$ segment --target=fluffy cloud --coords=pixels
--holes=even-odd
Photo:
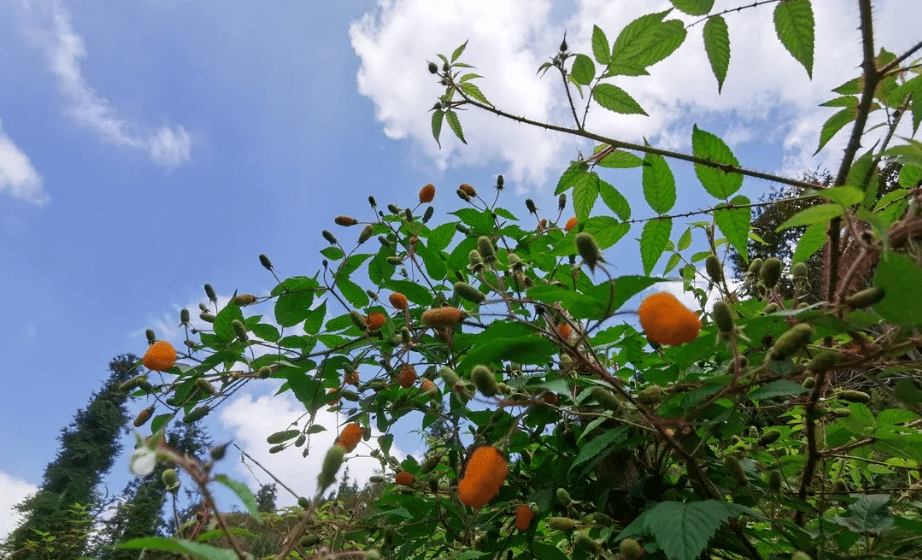
[[[29,158],[15,143],[3,129],[0,122],[0,193],[5,193],[15,198],[41,205],[47,203],[48,198],[44,191],[42,178],[33,166]]]
[[[469,39],[465,60],[478,66],[476,72],[486,77],[479,85],[498,108],[540,121],[572,124],[559,81],[551,71],[542,80],[534,75],[538,65],[555,52],[564,28],[554,26],[565,6],[522,0],[498,3],[487,0],[450,0],[435,6],[423,0],[380,0],[377,10],[351,25],[352,44],[361,61],[358,79],[359,92],[371,99],[387,136],[411,140],[441,166],[507,165],[511,177],[538,186],[587,144],[565,136],[514,123],[474,110],[461,115],[469,147],[450,139],[439,150],[432,139],[427,111],[441,91],[423,64]],[[842,10],[839,0],[814,0],[817,45],[812,81],[778,41],[772,23],[773,4],[727,14],[732,54],[728,75],[720,96],[706,57],[701,36],[703,21],[689,28],[689,35],[676,54],[652,68],[648,77],[617,79],[651,116],[616,115],[594,106],[588,114],[591,130],[636,143],[646,138],[662,148],[689,150],[691,125],[698,120],[717,119],[725,129],[713,131],[736,143],[760,141],[779,143],[784,147],[779,171],[793,176],[818,166],[835,168],[847,138],[847,129],[833,140],[820,155],[813,157],[822,124],[834,111],[817,105],[836,95],[828,89],[859,75],[860,45],[855,11]],[[579,0],[565,27],[572,52],[589,52],[593,23],[601,26],[612,43],[625,25],[642,14],[669,7],[668,1],[661,4]],[[898,9],[884,4],[875,12],[876,30],[887,30],[886,47],[898,51],[909,46],[910,26],[900,26]],[[668,17],[679,17],[688,24],[696,19],[674,12]],[[446,126],[442,138],[452,135]]]
[[[181,126],[165,126],[158,129],[153,129],[119,118],[107,100],[99,95],[87,82],[83,74],[82,63],[87,54],[83,39],[72,27],[70,14],[59,0],[32,0],[23,3],[25,14],[35,24],[31,33],[46,53],[50,69],[57,79],[60,90],[69,100],[69,112],[77,122],[100,135],[103,140],[114,145],[134,148],[145,151],[154,162],[166,166],[177,166],[189,160],[191,148],[191,135]]]
[[[21,515],[13,510],[13,506],[19,503],[27,496],[33,493],[37,490],[36,486],[25,481],[2,472],[0,472],[0,486],[3,490],[0,494],[0,540],[4,539],[18,526],[21,521]]]

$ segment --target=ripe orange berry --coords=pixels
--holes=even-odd
[[[559,335],[565,340],[569,340],[571,333],[571,329],[569,325],[565,323],[561,323],[557,328]]]
[[[400,485],[407,486],[412,486],[415,480],[412,474],[405,472],[400,472],[395,475],[395,483]]]
[[[154,371],[168,371],[176,364],[177,354],[173,346],[168,341],[157,341],[148,348],[143,358],[143,365],[147,368]]]
[[[359,382],[359,374],[356,370],[352,372],[348,372],[344,374],[344,383],[349,384],[354,386],[358,386]]]
[[[702,325],[697,314],[687,308],[673,295],[667,292],[659,292],[651,295],[644,299],[638,310],[640,322],[647,336],[651,341],[662,344],[677,345],[695,340]]]
[[[406,296],[399,292],[395,292],[389,295],[389,300],[392,306],[400,310],[406,310],[408,303]]]
[[[476,191],[474,187],[466,183],[462,183],[458,188],[470,197],[476,196]]]
[[[568,232],[574,227],[577,225],[578,221],[576,217],[572,217],[566,222],[565,226],[565,230]]]
[[[413,366],[409,364],[405,364],[400,371],[398,375],[398,382],[402,388],[408,388],[413,385],[415,381],[417,376],[415,370]]]
[[[421,319],[424,325],[435,327],[444,327],[458,325],[464,318],[464,311],[455,307],[443,307],[426,310],[422,315]]]
[[[353,452],[364,433],[363,427],[356,423],[350,423],[344,427],[336,443],[340,445],[348,452]]]
[[[430,203],[434,198],[436,190],[433,184],[426,184],[419,192],[419,199],[420,203]]]
[[[522,504],[516,509],[516,527],[519,531],[524,532],[528,530],[534,517],[534,512],[530,506]]]
[[[469,507],[478,508],[482,507],[491,501],[499,491],[508,473],[508,467],[506,461],[497,449],[491,446],[484,446],[478,448],[471,454],[463,477],[458,484],[458,493],[460,501]]]
[[[357,224],[358,220],[349,216],[337,216],[334,221],[337,225],[344,226],[351,226]]]
[[[382,313],[375,312],[377,313],[372,313],[367,317],[365,321],[368,329],[373,331],[381,329],[387,321],[387,317]]]
[[[432,380],[428,379],[423,379],[421,383],[420,387],[422,391],[426,392],[432,389],[436,388],[436,386]]]

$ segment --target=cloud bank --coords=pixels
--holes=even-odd
[[[3,128],[0,121],[0,192],[25,201],[40,205],[46,204],[49,199],[44,190],[43,179],[34,167],[30,159],[16,144]]]

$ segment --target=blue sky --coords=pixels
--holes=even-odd
[[[407,206],[424,183],[437,185],[437,217],[460,206],[453,192],[461,181],[486,188],[503,172],[510,188],[502,205],[521,211],[528,196],[549,212],[557,207],[552,186],[570,158],[592,146],[476,113],[463,114],[469,147],[445,137],[441,151],[431,139],[428,110],[440,92],[424,63],[470,39],[465,57],[486,78],[479,85],[497,106],[542,120],[567,122],[558,81],[535,77],[535,68],[556,50],[565,29],[572,50],[586,52],[593,22],[605,29],[611,41],[632,18],[668,7],[668,2],[549,1],[415,0],[328,2],[276,2],[143,0],[115,5],[99,0],[6,0],[0,5],[0,290],[5,293],[8,319],[0,328],[6,387],[0,400],[0,495],[0,537],[12,527],[7,508],[35,487],[57,450],[57,435],[106,377],[106,365],[116,354],[145,352],[144,328],[180,345],[177,310],[187,306],[196,316],[204,282],[211,282],[224,298],[235,291],[267,294],[273,282],[256,258],[268,253],[282,275],[311,274],[320,267],[321,233],[339,213],[370,220],[367,196]],[[727,16],[734,53],[722,96],[704,60],[699,24],[673,58],[655,67],[652,76],[622,84],[652,116],[624,117],[592,110],[589,124],[603,133],[674,149],[688,149],[692,123],[724,137],[745,166],[794,176],[806,169],[835,166],[842,137],[813,158],[819,126],[832,113],[816,104],[834,96],[823,83],[837,85],[858,74],[857,10],[841,8],[839,0],[815,0],[818,46],[813,80],[784,52],[769,23],[771,7]],[[301,457],[266,456],[264,438],[296,414],[294,400],[267,401],[271,388],[253,387],[210,424],[214,438],[233,437],[282,476],[305,478],[304,493],[314,484]],[[918,38],[897,24],[920,10],[913,0],[876,1],[877,31],[891,34],[882,44],[898,53]],[[702,206],[701,192],[690,168],[676,164],[680,211]],[[639,171],[607,176],[632,202],[637,216],[650,215],[639,193]],[[637,227],[615,247],[620,274],[638,273]],[[115,466],[111,490],[120,491],[127,477],[127,457]],[[353,461],[352,474],[370,475],[373,462]],[[755,199],[766,185],[746,180],[744,193]],[[419,452],[410,435],[399,442],[407,452]],[[717,10],[736,6],[717,0]]]

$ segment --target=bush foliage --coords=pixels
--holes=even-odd
[[[323,268],[316,275],[281,277],[268,295],[241,294],[220,308],[209,285],[202,317],[212,328],[189,334],[188,349],[165,381],[144,390],[170,411],[154,417],[149,429],[158,434],[171,420],[199,420],[242,384],[272,377],[313,415],[324,409],[341,411],[344,426],[356,425],[386,474],[387,483],[371,515],[325,522],[317,509],[322,487],[269,557],[506,558],[748,558],[913,558],[922,554],[919,358],[922,306],[918,204],[922,164],[922,144],[902,136],[922,122],[922,80],[913,50],[897,54],[875,47],[869,0],[857,1],[864,51],[860,75],[843,84],[831,84],[830,117],[817,133],[819,152],[835,134],[848,135],[840,166],[827,185],[747,169],[719,136],[695,126],[690,131],[692,153],[678,153],[595,134],[586,123],[590,104],[620,114],[647,114],[624,87],[700,33],[719,90],[731,59],[729,23],[710,0],[671,0],[676,10],[640,16],[612,36],[595,26],[589,53],[572,53],[565,41],[538,72],[560,75],[573,120],[570,125],[538,122],[491,105],[461,47],[427,68],[445,88],[431,112],[434,138],[440,140],[444,126],[465,142],[461,110],[480,111],[596,142],[593,154],[573,160],[558,180],[559,209],[545,214],[527,200],[525,216],[500,205],[503,178],[491,187],[425,188],[383,208],[370,198],[373,220],[338,216],[336,232],[324,231]],[[809,200],[778,228],[806,227],[789,262],[749,259],[751,211],[756,205],[739,193],[745,177],[761,178]],[[658,336],[677,345],[650,344],[624,305],[666,281],[680,281],[699,303],[680,337]],[[814,16],[810,0],[753,4],[810,77],[814,70]],[[440,426],[423,461],[391,457],[394,422],[410,413],[422,429]],[[139,540],[125,546],[177,549],[199,558],[244,558],[243,546],[226,534],[223,548],[185,539]],[[675,214],[674,166],[691,164],[710,205],[705,210]],[[632,168],[654,219],[631,218],[637,210],[605,177],[609,168]],[[484,492],[495,493],[482,508],[461,503],[458,488],[475,448],[498,449],[501,459],[477,463],[469,503],[481,504]],[[640,275],[612,276],[615,251],[631,253],[630,231],[639,236]],[[307,437],[327,427],[309,423],[271,436],[275,452],[303,445]],[[706,260],[733,252],[746,263],[745,291]],[[135,451],[134,464],[174,457],[153,438]],[[204,489],[211,482],[210,465],[187,458],[178,461]],[[340,466],[344,451],[333,449],[325,460],[324,484]],[[823,275],[807,274],[796,264],[821,254]],[[238,492],[255,515],[255,501],[240,483],[218,479]],[[878,176],[897,165],[896,183],[882,193]],[[803,299],[819,277],[825,278],[821,301]],[[660,302],[659,331],[674,309]],[[663,258],[674,278],[652,274]],[[348,452],[357,442],[356,428],[348,427]],[[276,276],[272,261],[260,255],[262,265]],[[693,241],[706,250],[691,253]]]

